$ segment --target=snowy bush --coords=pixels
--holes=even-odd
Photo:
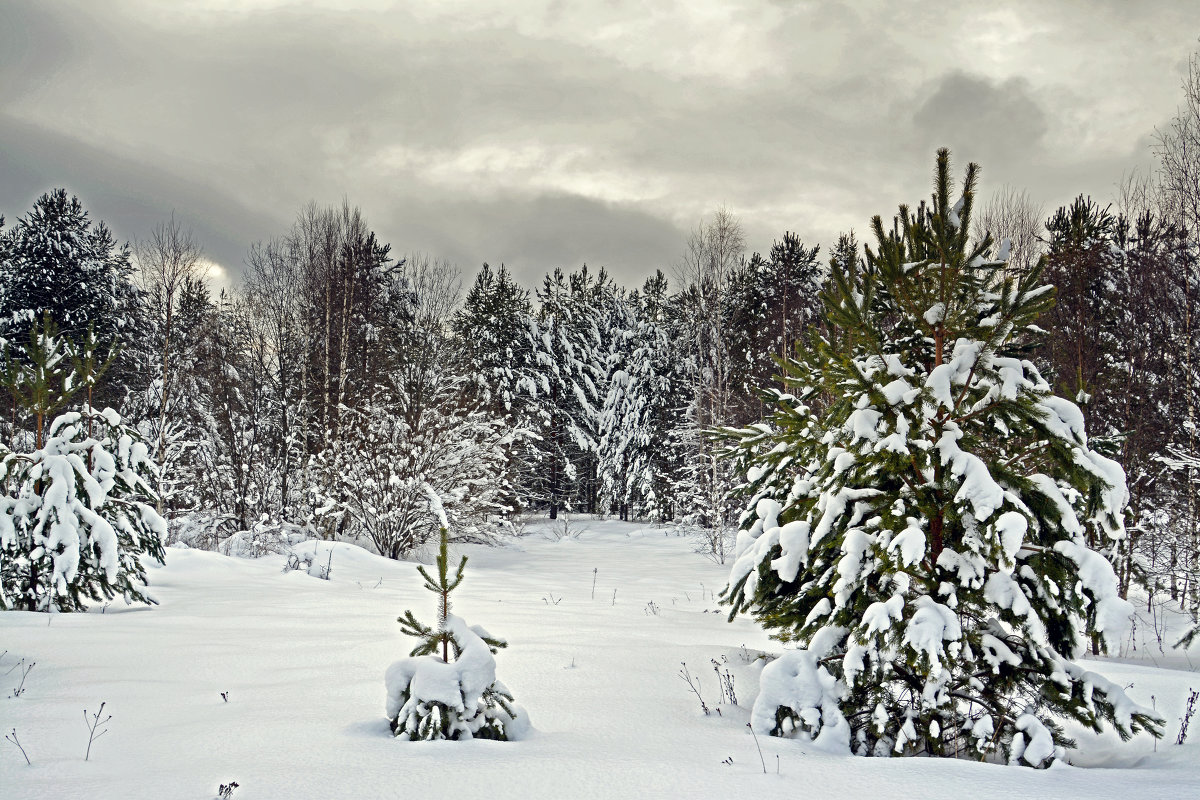
[[[324,552],[321,552],[321,543],[313,539],[311,552],[306,548],[293,548],[287,555],[283,571],[288,572],[303,570],[307,575],[324,580],[329,580],[332,573],[333,547],[332,543],[326,543]]]
[[[1124,538],[1125,477],[1119,465],[1089,448],[1082,413],[1073,403],[1055,396],[1034,365],[1021,357],[1038,331],[1033,321],[1054,299],[1034,269],[1020,278],[1005,275],[1003,260],[987,258],[991,240],[971,244],[967,231],[976,170],[970,167],[961,200],[950,206],[948,153],[940,152],[933,208],[903,209],[890,233],[874,218],[877,252],[835,277],[826,296],[828,337],[815,336],[788,369],[789,394],[780,394],[772,422],[732,433],[749,497],[725,599],[739,612],[751,612],[780,639],[801,645],[767,670],[752,720],[756,732],[810,736],[866,755],[921,754],[983,758],[1043,767],[1072,744],[1057,721],[1068,718],[1097,731],[1107,722],[1124,739],[1143,729],[1159,735],[1162,722],[1155,713],[1132,702],[1119,686],[1073,663],[1092,637],[1118,645],[1131,612],[1105,554]]]
[[[192,512],[168,518],[169,531],[167,545],[210,550],[216,550],[229,521],[226,516],[214,513]]]
[[[760,691],[752,712],[751,726],[754,731],[784,737],[800,730],[808,735],[818,747],[843,752],[849,747],[850,726],[841,711],[840,704],[845,698],[845,687],[821,663],[815,652],[803,649],[786,651],[780,657],[764,667],[760,677]]]
[[[436,629],[423,625],[408,610],[399,620],[405,633],[420,640],[408,658],[395,662],[386,672],[387,714],[392,731],[397,738],[409,740],[459,740],[476,738],[507,740],[520,738],[528,729],[528,721],[504,685],[497,680],[493,655],[507,643],[449,613],[449,594],[461,583],[467,558],[463,556],[452,579],[448,572],[448,534],[442,527],[436,579],[422,567],[417,567],[425,582],[425,588],[439,596],[438,625]]]
[[[84,608],[86,600],[107,600],[120,596],[127,602],[155,602],[141,590],[147,580],[142,555],[161,562],[166,523],[156,512],[152,480],[153,468],[146,446],[111,408],[101,413],[65,413],[54,419],[47,429],[44,446],[30,453],[17,453],[1,448],[0,475],[5,483],[0,508],[0,607],[43,611],[72,611]]]
[[[429,407],[410,415],[395,412],[409,401],[365,403],[363,409],[345,412],[347,421],[354,424],[317,459],[318,469],[326,475],[326,486],[317,492],[315,521],[326,530],[341,530],[368,538],[382,556],[398,559],[438,538],[439,519],[430,511],[428,491],[435,491],[460,541],[490,542],[504,526],[494,521],[511,510],[506,504],[506,451],[514,433],[505,429],[501,419],[480,411],[456,408],[462,380],[447,378],[430,391]]]
[[[235,532],[220,542],[217,549],[221,554],[241,558],[255,559],[270,555],[289,555],[294,546],[312,537],[312,533],[297,525],[291,523],[274,521],[264,517],[248,530]]]

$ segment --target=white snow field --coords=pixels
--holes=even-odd
[[[435,621],[435,602],[410,563],[391,562],[348,544],[333,545],[331,580],[283,570],[283,556],[247,560],[187,549],[168,549],[166,566],[150,570],[151,590],[162,605],[60,615],[0,613],[0,730],[15,732],[33,765],[10,742],[0,742],[0,799],[107,800],[214,798],[221,783],[238,782],[234,800],[328,798],[913,798],[1200,798],[1200,714],[1185,746],[1173,745],[1189,686],[1200,689],[1200,676],[1183,656],[1163,655],[1143,630],[1136,654],[1159,659],[1086,662],[1167,716],[1167,737],[1156,745],[1148,736],[1118,747],[1116,738],[1085,735],[1070,761],[1043,771],[954,760],[861,758],[822,753],[798,741],[759,737],[762,761],[747,725],[762,662],[747,664],[757,650],[780,651],[748,618],[730,624],[715,602],[728,570],[693,552],[691,540],[636,524],[575,518],[580,536],[555,540],[550,523],[531,526],[533,533],[504,548],[465,548],[471,560],[453,612],[511,642],[497,655],[498,675],[530,717],[534,730],[525,741],[411,743],[392,739],[384,714],[384,671],[412,648],[395,619],[408,607],[424,622]],[[83,719],[103,701],[113,717],[85,763],[88,733]],[[712,658],[733,672],[738,706],[722,702]],[[707,717],[679,674],[684,661],[713,712]],[[17,697],[22,662],[36,662]],[[307,543],[325,563],[328,544]]]

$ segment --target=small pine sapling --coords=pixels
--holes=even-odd
[[[406,610],[404,615],[398,619],[404,633],[423,641],[410,653],[412,657],[435,654],[440,648],[443,661],[449,662],[449,649],[452,639],[447,627],[451,607],[450,595],[462,582],[468,557],[462,556],[453,579],[449,578],[448,537],[446,530],[442,528],[439,554],[435,562],[438,570],[436,581],[421,564],[417,571],[425,580],[425,588],[439,596],[438,615],[439,624],[436,631],[418,621],[411,610]],[[493,648],[507,646],[503,641],[488,642]]]
[[[438,622],[436,628],[424,625],[408,610],[398,620],[404,633],[419,640],[409,657],[396,662],[387,671],[387,712],[393,735],[404,740],[459,740],[476,738],[507,740],[518,738],[529,727],[524,712],[513,704],[513,697],[502,683],[496,680],[494,654],[507,643],[451,614],[450,593],[462,583],[467,557],[462,557],[452,577],[450,573],[447,530],[443,526],[436,566],[436,578],[420,565],[418,571],[425,580],[425,588],[438,596]]]

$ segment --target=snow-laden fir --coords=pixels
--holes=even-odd
[[[813,335],[788,368],[788,395],[779,394],[772,423],[728,432],[747,477],[747,504],[727,596],[734,613],[751,612],[781,640],[801,646],[767,670],[752,722],[760,733],[794,735],[864,755],[933,754],[1045,766],[1076,744],[1061,725],[1071,719],[1098,731],[1108,723],[1125,739],[1142,730],[1160,731],[1164,721],[1153,709],[1129,699],[1121,686],[1075,664],[1088,646],[1117,650],[1134,609],[1120,594],[1111,560],[1125,537],[1126,478],[1119,464],[1090,449],[1080,408],[1055,395],[1032,362],[1022,357],[1036,319],[1054,296],[1034,269],[1017,279],[989,254],[991,240],[973,243],[968,234],[976,167],[969,166],[960,199],[950,206],[949,157],[940,151],[932,205],[911,213],[903,206],[890,232],[875,218],[876,247],[859,270],[837,275],[826,295],[826,333]]]
[[[147,566],[160,558],[168,525],[153,509],[152,469],[146,445],[110,408],[102,412],[71,412],[58,416],[47,428],[43,445],[31,453],[15,453],[0,445],[0,477],[9,489],[0,499],[0,607],[48,611],[84,610],[90,601],[155,602],[144,587]]]

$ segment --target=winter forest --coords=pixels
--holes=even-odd
[[[595,514],[670,524],[695,535],[719,564],[729,558],[745,501],[744,476],[724,453],[720,429],[754,428],[768,418],[786,387],[780,371],[813,333],[836,346],[840,332],[824,314],[822,292],[863,268],[877,232],[848,232],[824,247],[788,230],[762,252],[749,252],[738,218],[722,208],[701,222],[681,248],[681,257],[635,287],[617,286],[600,267],[556,270],[533,288],[517,285],[504,267],[485,264],[468,284],[457,267],[426,253],[400,255],[373,234],[364,211],[347,203],[302,208],[293,226],[249,247],[242,284],[216,295],[200,274],[201,247],[182,220],[165,219],[148,240],[120,245],[77,197],[55,188],[3,229],[0,293],[7,359],[5,441],[13,454],[36,450],[56,413],[85,406],[114,408],[147,449],[155,509],[171,524],[168,539],[207,549],[255,546],[293,530],[365,544],[388,558],[404,558],[436,539],[439,525],[426,493],[436,492],[455,539],[484,543],[510,535],[522,513]],[[1124,594],[1134,582],[1191,610],[1200,600],[1200,538],[1194,470],[1200,459],[1195,418],[1200,381],[1191,358],[1200,333],[1194,319],[1200,208],[1194,138],[1200,126],[1200,77],[1193,71],[1188,108],[1158,142],[1159,173],[1127,179],[1114,203],[1085,197],[1045,214],[1020,191],[1007,186],[978,202],[969,233],[973,247],[990,236],[1007,275],[1024,276],[1035,268],[1056,297],[1037,323],[1044,332],[1026,347],[1054,392],[1079,404],[1093,448],[1118,461],[1130,491],[1128,538],[1113,557]],[[36,591],[16,603],[38,608]]]
[[[1153,173],[1113,175],[1114,195],[1045,208],[965,153],[933,152],[929,192],[827,242],[808,239],[802,219],[768,243],[750,243],[738,213],[718,206],[679,243],[679,256],[634,286],[617,283],[600,264],[567,265],[523,286],[504,264],[462,265],[382,239],[352,199],[304,205],[289,228],[261,231],[231,289],[205,279],[205,243],[169,208],[148,237],[123,244],[72,190],[50,187],[31,207],[0,218],[0,609],[0,725],[7,735],[0,782],[28,797],[70,796],[87,778],[55,721],[85,703],[87,763],[135,745],[155,754],[147,791],[182,797],[181,781],[221,798],[304,797],[318,788],[257,757],[250,740],[273,725],[317,727],[315,747],[337,761],[349,735],[365,776],[412,740],[519,740],[556,764],[582,757],[589,740],[557,741],[549,730],[596,727],[607,748],[641,717],[677,746],[693,734],[710,766],[670,767],[648,796],[708,796],[777,775],[756,794],[790,796],[808,770],[850,770],[879,797],[919,782],[982,781],[994,797],[1012,787],[1049,796],[1107,796],[1091,766],[1121,769],[1120,790],[1181,797],[1196,785],[1194,643],[1200,635],[1200,56],[1192,56],[1176,118],[1153,135]],[[414,750],[414,775],[500,770],[513,796],[554,796],[556,777],[505,750]],[[606,797],[630,796],[674,753],[650,733],[627,746],[648,764],[616,777],[588,762],[571,797],[614,779]],[[171,676],[176,720],[104,670],[159,640],[138,680]],[[319,715],[271,717],[298,700],[263,676],[294,668],[322,713],[353,707],[331,733]],[[178,768],[154,742],[192,724],[229,739]],[[996,775],[911,760],[894,773],[847,756],[930,756],[1041,768]],[[170,650],[216,640],[232,650],[228,661],[202,656],[205,701],[189,699],[191,667]],[[662,638],[669,670],[637,689],[643,638]],[[567,680],[589,668],[604,673],[612,711]],[[131,756],[115,756],[103,792],[138,782]],[[457,615],[459,585],[466,613],[515,632],[510,643]],[[575,636],[613,642],[603,655],[566,646]],[[96,744],[107,723],[143,713],[140,721]],[[96,661],[59,663],[77,641]],[[295,617],[267,616],[294,603]]]

